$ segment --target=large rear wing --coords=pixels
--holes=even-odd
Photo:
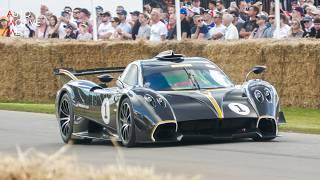
[[[55,68],[53,72],[55,76],[59,76],[59,79],[62,84],[64,84],[70,81],[71,80],[80,80],[76,77],[81,76],[96,75],[101,74],[120,73],[122,73],[125,69],[125,67],[113,67],[111,68],[97,68],[91,69],[75,70],[71,68]]]

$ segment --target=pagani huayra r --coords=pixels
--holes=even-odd
[[[122,142],[123,146],[132,147],[137,143],[152,142],[175,142],[190,137],[208,137],[216,139],[225,138],[251,138],[256,141],[268,141],[278,137],[278,125],[285,122],[284,114],[280,112],[279,97],[276,90],[270,83],[259,79],[247,80],[250,73],[260,74],[266,70],[266,66],[255,66],[247,75],[245,82],[240,85],[234,85],[227,75],[216,65],[207,59],[199,57],[185,57],[184,55],[176,54],[172,51],[166,51],[151,59],[145,60],[137,60],[124,67],[92,69],[85,70],[59,69],[54,70],[55,75],[59,77],[64,86],[56,94],[56,114],[63,142],[90,142],[96,139],[106,140],[114,138]],[[96,75],[101,83],[95,83],[91,81],[79,79],[80,76]],[[122,73],[116,80],[115,87],[107,87],[113,79],[111,73]]]

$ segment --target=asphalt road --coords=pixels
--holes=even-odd
[[[290,133],[282,133],[283,137],[278,138],[271,142],[253,142],[249,140],[218,142],[188,142],[177,144],[139,145],[139,147],[127,149],[121,146],[120,150],[125,163],[131,165],[137,165],[145,167],[152,167],[159,173],[190,176],[199,175],[204,179],[264,179],[268,180],[281,179],[299,180],[320,179],[320,136]],[[54,115],[4,111],[0,111],[0,152],[5,153],[15,153],[17,144],[23,149],[33,148],[45,153],[52,153],[64,146],[60,137],[57,123]],[[82,163],[97,166],[119,163],[119,152],[112,146],[110,142],[100,142],[88,145],[72,145],[65,154],[74,156]]]

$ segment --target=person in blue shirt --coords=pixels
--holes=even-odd
[[[191,38],[194,39],[208,39],[208,31],[209,33],[208,27],[204,22],[204,21],[200,15],[196,15],[193,17],[194,23],[195,25],[193,26],[191,30],[192,34]]]

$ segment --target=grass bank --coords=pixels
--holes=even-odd
[[[305,133],[316,134],[320,134],[320,109],[314,109],[298,108],[289,107],[281,109],[284,111],[287,122],[287,124],[281,126],[280,129],[281,131],[292,132]],[[52,104],[34,104],[12,103],[0,103],[0,109],[2,110],[21,111],[27,112],[48,113],[53,114],[55,110],[54,105]]]

